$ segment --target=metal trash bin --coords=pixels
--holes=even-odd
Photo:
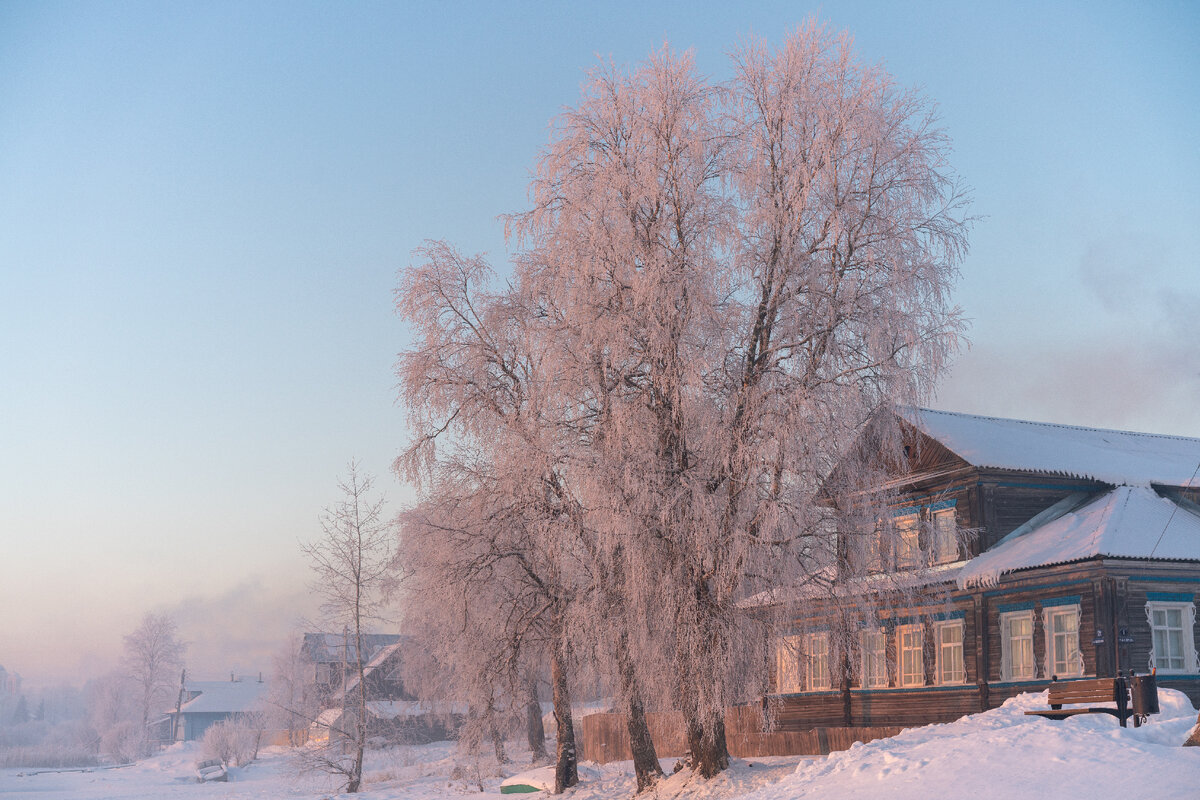
[[[1159,713],[1159,705],[1156,678],[1154,674],[1131,676],[1129,680],[1132,699],[1132,710],[1134,714],[1142,716]]]

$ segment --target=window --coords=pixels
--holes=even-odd
[[[867,688],[875,688],[886,687],[888,683],[886,660],[886,641],[885,634],[878,630],[866,630],[861,633],[862,657],[862,687]]]
[[[898,648],[899,686],[921,686],[925,684],[923,653],[923,629],[920,624],[900,626],[898,630]]]
[[[934,561],[939,564],[957,561],[959,557],[959,550],[956,529],[956,510],[952,507],[934,511],[932,517],[932,530]]]
[[[897,534],[897,543],[898,547],[896,563],[897,569],[912,569],[921,565],[921,553],[919,541],[920,519],[918,514],[914,513],[895,518],[894,522]]]
[[[962,619],[938,623],[935,628],[937,646],[936,659],[937,684],[960,684],[965,682],[965,673],[963,651],[964,624]]]
[[[785,636],[780,639],[776,653],[776,671],[775,682],[776,692],[782,694],[802,691],[799,666],[799,655],[802,636]]]
[[[871,539],[869,544],[870,552],[867,564],[868,572],[880,572],[885,570],[885,552],[886,542],[883,533],[883,527],[881,522],[877,521],[876,525],[871,535]]]
[[[1194,672],[1196,668],[1196,658],[1193,631],[1195,620],[1195,607],[1194,603],[1157,602],[1147,602],[1146,611],[1152,634],[1149,666],[1161,672]]]
[[[1045,633],[1046,637],[1047,669],[1051,677],[1077,677],[1083,674],[1083,663],[1082,654],[1079,648],[1079,605],[1045,608],[1044,613]]]
[[[805,646],[807,682],[808,691],[825,690],[830,689],[829,648],[829,634],[825,632],[811,633],[806,636]]]
[[[1010,681],[1017,680],[1030,680],[1036,677],[1034,665],[1033,644],[1033,611],[1017,611],[1000,614],[1000,623],[1002,659],[1002,680]]]

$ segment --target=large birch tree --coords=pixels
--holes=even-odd
[[[882,69],[856,63],[849,40],[810,22],[775,48],[752,38],[734,53],[732,79],[716,85],[699,74],[690,56],[663,49],[630,70],[604,65],[591,72],[578,105],[558,118],[529,190],[533,208],[508,220],[519,249],[512,285],[479,303],[521,331],[498,348],[535,367],[519,377],[494,364],[472,371],[453,342],[479,335],[467,313],[425,317],[419,342],[400,362],[410,408],[432,409],[413,400],[447,357],[472,377],[454,379],[456,398],[473,397],[472,416],[486,412],[519,435],[500,446],[539,470],[538,492],[502,496],[524,508],[553,500],[545,542],[570,540],[561,551],[584,565],[572,598],[605,619],[615,683],[632,692],[631,720],[644,702],[683,711],[693,768],[707,778],[728,765],[722,709],[765,686],[766,667],[745,674],[764,633],[739,609],[756,592],[830,575],[836,548],[818,492],[837,462],[840,483],[851,486],[848,445],[883,408],[922,399],[958,344],[963,323],[948,299],[966,246],[965,196],[948,165],[949,145],[926,98],[895,85]],[[446,429],[483,450],[498,446],[495,431],[472,430],[460,402],[421,415],[417,441],[428,470],[439,461],[428,447]],[[536,413],[518,412],[508,396],[518,383],[525,397],[538,397]],[[410,320],[419,312],[410,276],[399,295]],[[879,443],[899,441],[875,429]]]

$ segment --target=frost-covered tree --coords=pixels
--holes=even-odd
[[[394,526],[384,515],[385,499],[373,495],[373,477],[360,473],[356,462],[350,462],[345,479],[338,481],[342,499],[325,509],[320,518],[322,537],[301,547],[314,570],[313,590],[323,598],[322,613],[328,626],[345,630],[353,643],[349,665],[357,677],[353,690],[344,694],[343,716],[337,731],[331,731],[329,750],[310,754],[316,767],[346,778],[345,792],[354,793],[360,791],[368,722],[365,667],[369,658],[364,649],[362,637],[371,623],[381,619],[386,607],[382,589],[389,578],[395,538]]]
[[[306,659],[301,651],[302,639],[298,633],[292,633],[283,646],[273,657],[271,675],[268,687],[266,709],[275,729],[286,731],[289,745],[302,746],[308,739],[310,726],[317,718],[319,707],[311,662]]]
[[[603,627],[613,683],[637,701],[682,710],[694,769],[709,777],[728,765],[722,710],[765,686],[767,619],[743,612],[750,597],[784,585],[826,586],[840,576],[829,492],[860,489],[872,463],[855,461],[849,445],[871,425],[873,440],[886,450],[900,442],[881,409],[923,398],[958,343],[963,324],[948,299],[966,243],[965,198],[947,163],[948,145],[926,98],[896,86],[882,69],[856,63],[849,40],[810,22],[776,48],[751,38],[734,54],[732,79],[716,85],[699,75],[691,58],[664,49],[633,69],[597,68],[585,85],[580,103],[558,119],[531,186],[532,209],[509,220],[520,249],[511,287],[489,294],[466,292],[488,268],[480,259],[463,259],[445,245],[430,245],[400,291],[401,308],[419,332],[417,345],[400,358],[405,397],[416,414],[417,442],[402,461],[409,473],[433,474],[481,454],[501,501],[551,527],[562,574],[576,575],[571,607]],[[434,302],[427,313],[414,287],[428,274],[452,275],[446,263],[457,262],[462,280],[439,282],[462,302]],[[452,456],[434,446],[450,431]]]
[[[136,686],[142,734],[146,736],[153,715],[168,707],[174,691],[178,689],[178,676],[182,667],[186,645],[178,639],[176,623],[169,615],[147,613],[136,630],[124,638],[123,669]]]
[[[565,457],[541,364],[535,317],[516,295],[490,292],[490,271],[480,258],[466,258],[447,245],[434,243],[420,252],[424,262],[406,273],[397,295],[399,310],[415,329],[416,345],[399,358],[399,372],[415,440],[396,462],[399,472],[424,490],[425,501],[403,517],[401,564],[405,577],[406,608],[413,624],[444,634],[436,644],[443,664],[458,676],[458,690],[487,709],[499,684],[519,685],[522,666],[533,652],[549,660],[557,725],[556,782],[559,791],[577,781],[576,756],[570,710],[569,667],[572,656],[569,617],[581,587],[588,583],[587,560],[580,555],[586,541],[565,476]],[[450,615],[445,625],[429,625]],[[471,631],[465,639],[455,631]]]

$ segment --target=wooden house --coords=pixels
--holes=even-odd
[[[180,688],[179,704],[167,713],[171,720],[170,727],[175,741],[193,741],[202,739],[208,728],[215,724],[249,712],[266,710],[266,685],[261,676],[255,677],[231,675],[229,681],[201,681],[186,679]]]
[[[356,638],[352,635],[329,633],[305,633],[301,647],[301,656],[311,667],[310,679],[316,689],[318,700],[323,706],[329,704],[346,683],[357,676],[357,661]],[[405,638],[398,634],[362,634],[364,665],[371,672],[377,672],[368,688],[381,694],[381,699],[399,699],[404,696],[399,673],[399,645]],[[378,670],[383,663],[379,655],[386,651],[386,669]]]
[[[907,459],[891,477],[883,524],[893,526],[895,546],[875,553],[872,574],[855,578],[838,596],[807,598],[795,616],[792,633],[777,642],[772,694],[764,700],[778,730],[801,730],[821,726],[914,725],[945,721],[997,706],[1020,692],[1041,690],[1052,677],[1063,680],[1156,670],[1159,686],[1179,689],[1200,704],[1200,667],[1197,663],[1196,600],[1200,582],[1200,439],[1048,424],[919,409],[900,410]],[[871,608],[849,632],[832,624],[858,606]]]

